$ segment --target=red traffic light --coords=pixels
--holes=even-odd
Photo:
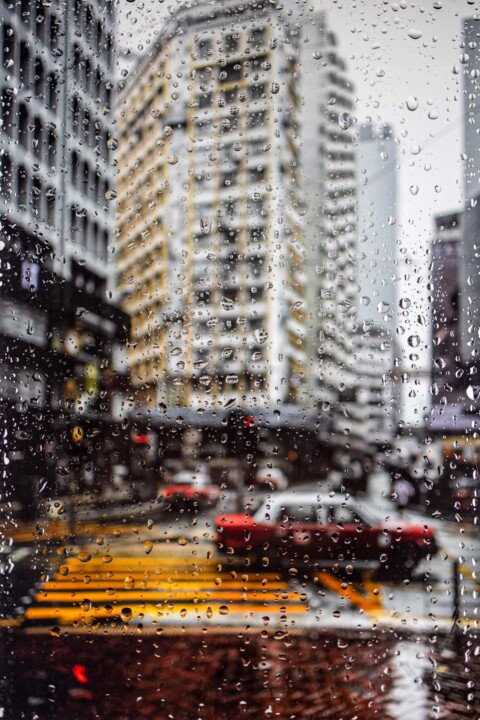
[[[246,428],[250,428],[254,426],[255,424],[255,419],[254,417],[249,415],[244,418],[244,425]]]
[[[132,434],[132,439],[135,444],[142,445],[147,445],[149,442],[149,436],[146,432],[142,434]]]

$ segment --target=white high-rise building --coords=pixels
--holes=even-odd
[[[393,373],[396,353],[395,348],[397,309],[397,285],[394,280],[397,253],[396,243],[396,145],[390,126],[384,125],[377,128],[369,123],[360,126],[358,148],[358,232],[356,285],[358,334],[357,339],[357,361],[358,383],[361,388],[357,410],[358,418],[366,437],[377,443],[387,443],[391,440],[398,421],[399,400],[396,396]]]
[[[97,285],[99,292],[105,289],[109,275],[108,254],[113,215],[108,199],[114,180],[109,158],[109,140],[113,135],[112,99],[114,58],[114,1],[90,2],[86,0],[54,0],[34,3],[24,0],[12,3],[2,0],[0,7],[2,27],[0,54],[2,65],[0,80],[1,113],[0,136],[1,167],[0,214],[5,222],[21,228],[53,251],[53,269],[64,278]]]
[[[117,287],[125,308],[132,316],[130,373],[140,403],[222,408],[231,400],[244,407],[274,406],[278,403],[303,402],[306,355],[305,243],[300,161],[299,34],[270,3],[228,0],[217,4],[205,3],[179,9],[126,83],[118,103],[120,153],[119,158],[117,221]]]
[[[355,319],[356,175],[356,136],[354,118],[354,91],[345,63],[339,53],[336,37],[329,31],[323,14],[317,12],[303,30],[308,41],[303,45],[301,66],[302,128],[302,142],[300,158],[301,178],[306,200],[306,245],[308,249],[308,345],[310,401],[325,413],[333,409],[333,428],[341,431],[346,424],[344,410],[354,399],[357,378],[354,357]]]
[[[480,76],[479,72],[480,44],[480,20],[469,18],[463,22],[463,61],[464,144],[465,157],[464,186],[465,211],[463,221],[463,234],[460,258],[460,322],[461,354],[466,365],[478,365],[480,353],[480,269],[479,252],[480,214],[479,200],[480,196]],[[478,385],[478,378],[471,380]]]

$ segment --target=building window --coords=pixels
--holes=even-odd
[[[2,159],[1,171],[0,180],[0,193],[4,199],[8,199],[11,197],[12,183],[12,163],[9,155],[5,154]]]
[[[199,58],[205,59],[209,58],[213,54],[212,39],[203,39],[198,42],[197,46]]]

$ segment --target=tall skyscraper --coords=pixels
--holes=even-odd
[[[368,437],[379,443],[388,443],[391,439],[398,420],[398,400],[395,396],[393,374],[394,365],[397,312],[397,286],[394,280],[397,254],[396,235],[396,146],[390,126],[386,124],[376,128],[370,123],[359,126],[358,137],[358,241],[356,251],[356,279],[357,361],[358,383],[361,387],[358,410],[360,419]]]
[[[478,68],[480,39],[480,21],[468,17],[463,24],[463,59],[464,147],[465,156],[464,177],[464,192],[465,208],[462,247],[460,259],[460,313],[461,353],[466,365],[478,364],[480,353],[480,263],[479,256],[480,208],[478,203],[480,196],[480,76]],[[477,377],[476,384],[480,384]]]
[[[244,407],[259,407],[302,401],[306,361],[305,340],[306,326],[304,208],[300,194],[300,156],[299,33],[270,3],[228,1],[216,4],[204,3],[179,9],[127,81],[118,103],[120,153],[119,160],[117,221],[117,286],[125,309],[132,314],[130,365],[131,377],[140,403],[218,407],[232,400]]]
[[[435,217],[436,236],[432,246],[432,367],[433,404],[442,406],[456,404],[457,415],[465,399],[465,374],[460,355],[459,296],[459,262],[461,246],[463,213],[457,212]]]
[[[395,332],[397,291],[396,284],[392,281],[397,253],[396,236],[396,146],[390,126],[385,124],[377,128],[369,123],[360,125],[358,140],[358,234],[359,238],[357,250],[357,318],[359,325],[365,324],[365,330],[373,326],[391,340]]]
[[[353,114],[354,90],[348,76],[346,65],[339,53],[336,37],[329,30],[323,13],[315,13],[303,30],[309,42],[303,45],[300,82],[302,101],[302,120],[300,164],[300,173],[306,201],[306,245],[308,253],[308,346],[310,399],[317,405],[337,407],[339,398],[355,384],[355,374],[352,365],[352,340],[354,332],[354,285],[356,210],[356,166],[354,118]]]

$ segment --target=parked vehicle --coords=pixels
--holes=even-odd
[[[253,514],[233,514],[216,517],[217,543],[220,552],[234,555],[239,558],[248,558],[251,563],[257,563],[293,566],[303,565],[312,569],[322,566],[336,564],[351,565],[355,568],[379,569],[390,574],[401,573],[403,577],[409,577],[421,559],[427,558],[437,552],[437,546],[433,532],[430,526],[396,520],[382,519],[363,504],[353,499],[346,500],[344,495],[321,495],[314,490],[298,493],[291,491],[275,494],[267,498]]]
[[[212,483],[210,476],[205,472],[201,470],[197,471],[183,470],[174,475],[161,490],[159,494],[165,509],[194,508],[202,509],[215,506],[221,498],[221,491],[219,486]]]
[[[254,485],[257,489],[278,491],[285,490],[288,486],[288,481],[283,471],[280,468],[264,466],[266,467],[260,467],[257,472],[254,481]]]

